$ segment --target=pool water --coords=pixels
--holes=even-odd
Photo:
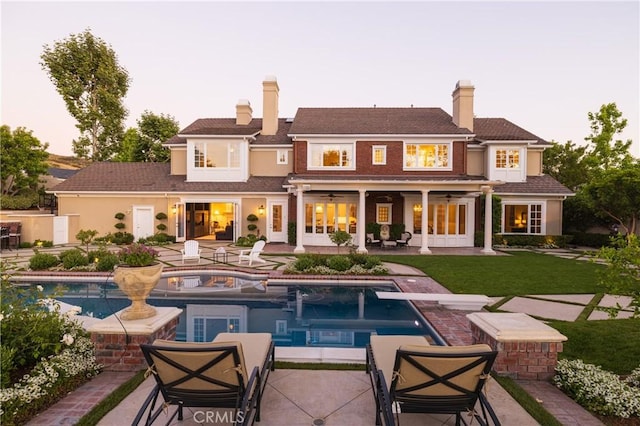
[[[302,284],[280,280],[275,284],[269,284],[264,280],[228,275],[203,273],[162,278],[147,300],[150,305],[161,307],[176,307],[183,309],[177,328],[176,341],[211,341],[219,332],[270,332],[277,346],[361,348],[368,344],[370,335],[404,334],[429,336],[434,344],[443,344],[443,340],[409,302],[401,300],[382,300],[377,298],[375,291],[399,291],[392,282],[368,282],[332,285],[327,282]],[[82,315],[104,318],[131,305],[125,295],[111,282],[64,283],[64,295],[56,299],[82,308]],[[51,292],[56,285],[52,283],[38,283]]]

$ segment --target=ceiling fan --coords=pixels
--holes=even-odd
[[[340,195],[336,195],[333,193],[329,193],[329,194],[322,196],[328,198],[331,200],[333,200],[335,198],[340,198],[344,197]]]

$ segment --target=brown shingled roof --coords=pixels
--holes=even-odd
[[[166,141],[164,145],[173,145],[186,144],[187,136],[194,135],[216,135],[247,136],[254,135],[262,130],[262,119],[254,119],[247,125],[235,125],[235,119],[227,118],[208,118],[204,119],[199,119]],[[280,117],[276,135],[264,135],[258,134],[252,144],[264,145],[281,144],[291,144],[292,140],[288,135],[291,124],[288,120]]]
[[[560,195],[565,195],[569,196],[574,194],[571,190],[566,187],[549,175],[543,175],[539,176],[527,176],[526,182],[508,182],[495,188],[495,194],[537,194]]]
[[[198,119],[178,133],[182,136],[191,135],[252,135],[258,132],[262,129],[262,119],[253,119],[248,125],[236,125],[236,118],[203,118]]]
[[[472,134],[468,129],[460,128],[453,124],[451,116],[440,108],[299,108],[290,130],[290,134],[373,134],[380,135],[387,134],[391,135],[422,134]]]
[[[481,141],[488,140],[534,140],[541,144],[549,144],[545,140],[525,130],[511,122],[503,118],[474,118],[474,132],[476,135],[476,139]]]
[[[251,176],[247,182],[185,182],[185,175],[170,175],[170,163],[119,163],[101,162],[94,163],[78,172],[67,180],[53,187],[50,191],[57,192],[221,192],[230,193],[255,192],[264,193],[287,192],[282,186],[285,182],[285,178],[268,176]]]

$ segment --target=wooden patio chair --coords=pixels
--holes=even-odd
[[[254,261],[256,262],[267,263],[264,259],[260,258],[260,255],[264,249],[265,245],[266,244],[264,240],[260,240],[255,243],[251,249],[246,249],[240,251],[238,259],[238,263],[241,264],[245,259],[248,263],[250,267]]]
[[[197,260],[199,264],[202,250],[199,247],[199,242],[195,240],[189,240],[185,241],[183,250],[181,248],[182,260],[183,265],[186,260]]]

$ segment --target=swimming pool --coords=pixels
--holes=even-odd
[[[443,340],[413,306],[407,301],[378,299],[375,291],[399,291],[392,281],[343,280],[334,283],[319,280],[305,281],[294,278],[268,280],[263,276],[224,271],[184,272],[164,275],[147,300],[150,305],[161,307],[177,307],[183,310],[176,331],[176,341],[210,341],[220,332],[270,332],[277,346],[308,347],[361,348],[368,344],[370,335],[400,334],[429,336],[434,344],[444,344]],[[30,282],[31,285],[42,285],[48,293],[58,285],[64,286],[63,296],[56,299],[82,308],[82,315],[104,318],[129,306],[130,302],[112,281],[103,279],[102,281],[66,282]]]

